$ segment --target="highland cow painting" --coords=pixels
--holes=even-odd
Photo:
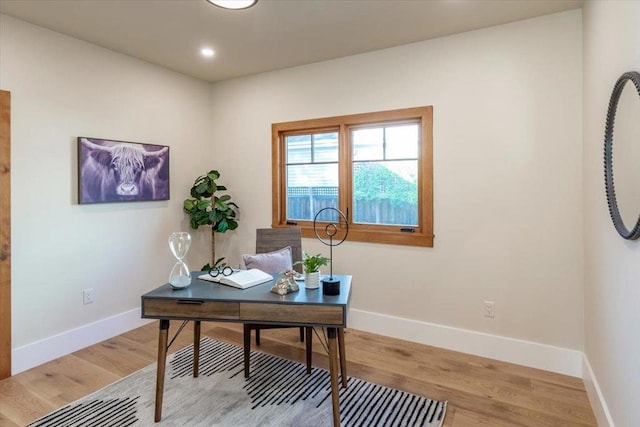
[[[82,204],[164,200],[169,200],[169,147],[160,145],[144,144],[84,137],[78,137],[78,202]]]

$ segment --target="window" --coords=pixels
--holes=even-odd
[[[301,227],[303,236],[314,237],[313,222],[316,213],[326,207],[336,207],[344,213],[349,224],[348,240],[433,247],[432,136],[432,106],[399,110],[272,124],[272,168],[273,180],[272,227],[284,227],[294,225]],[[328,217],[318,217],[318,221],[336,221]]]

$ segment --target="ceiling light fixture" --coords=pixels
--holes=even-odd
[[[205,47],[201,49],[201,55],[204,57],[210,58],[214,56],[215,52],[213,49],[206,47]]]
[[[257,0],[205,0],[210,3],[221,8],[237,10],[249,8],[257,3]]]

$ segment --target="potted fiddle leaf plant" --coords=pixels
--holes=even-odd
[[[218,191],[227,191],[226,187],[217,183],[220,173],[216,170],[211,170],[206,175],[200,176],[194,181],[194,184],[190,191],[192,197],[183,201],[183,209],[190,217],[190,226],[194,229],[207,225],[211,226],[211,264],[207,263],[202,269],[203,271],[208,270],[219,265],[224,258],[215,259],[215,233],[224,233],[230,230],[235,230],[238,226],[237,212],[238,206],[231,200],[231,196],[227,194],[220,195]]]
[[[305,287],[309,289],[316,289],[319,287],[320,279],[320,266],[326,266],[330,262],[329,258],[324,257],[320,253],[316,255],[310,255],[303,251],[303,260],[295,262],[295,265],[301,264],[305,273]]]

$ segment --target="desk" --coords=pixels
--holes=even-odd
[[[196,279],[204,272],[192,272],[192,284],[185,289],[173,290],[168,283],[141,296],[142,318],[159,319],[159,332],[155,416],[156,423],[161,420],[169,324],[171,320],[194,320],[194,357],[193,376],[198,377],[200,329],[200,321],[212,321],[246,323],[283,324],[306,327],[327,327],[334,427],[340,425],[340,419],[338,395],[338,346],[336,339],[343,339],[342,331],[346,326],[347,311],[351,292],[351,276],[333,275],[341,282],[339,295],[331,296],[323,295],[321,289],[308,290],[301,286],[300,291],[282,296],[269,292],[275,281],[272,281],[243,290],[207,281]],[[346,388],[346,365],[342,363],[342,385]],[[344,348],[344,342],[340,342],[341,353]]]

